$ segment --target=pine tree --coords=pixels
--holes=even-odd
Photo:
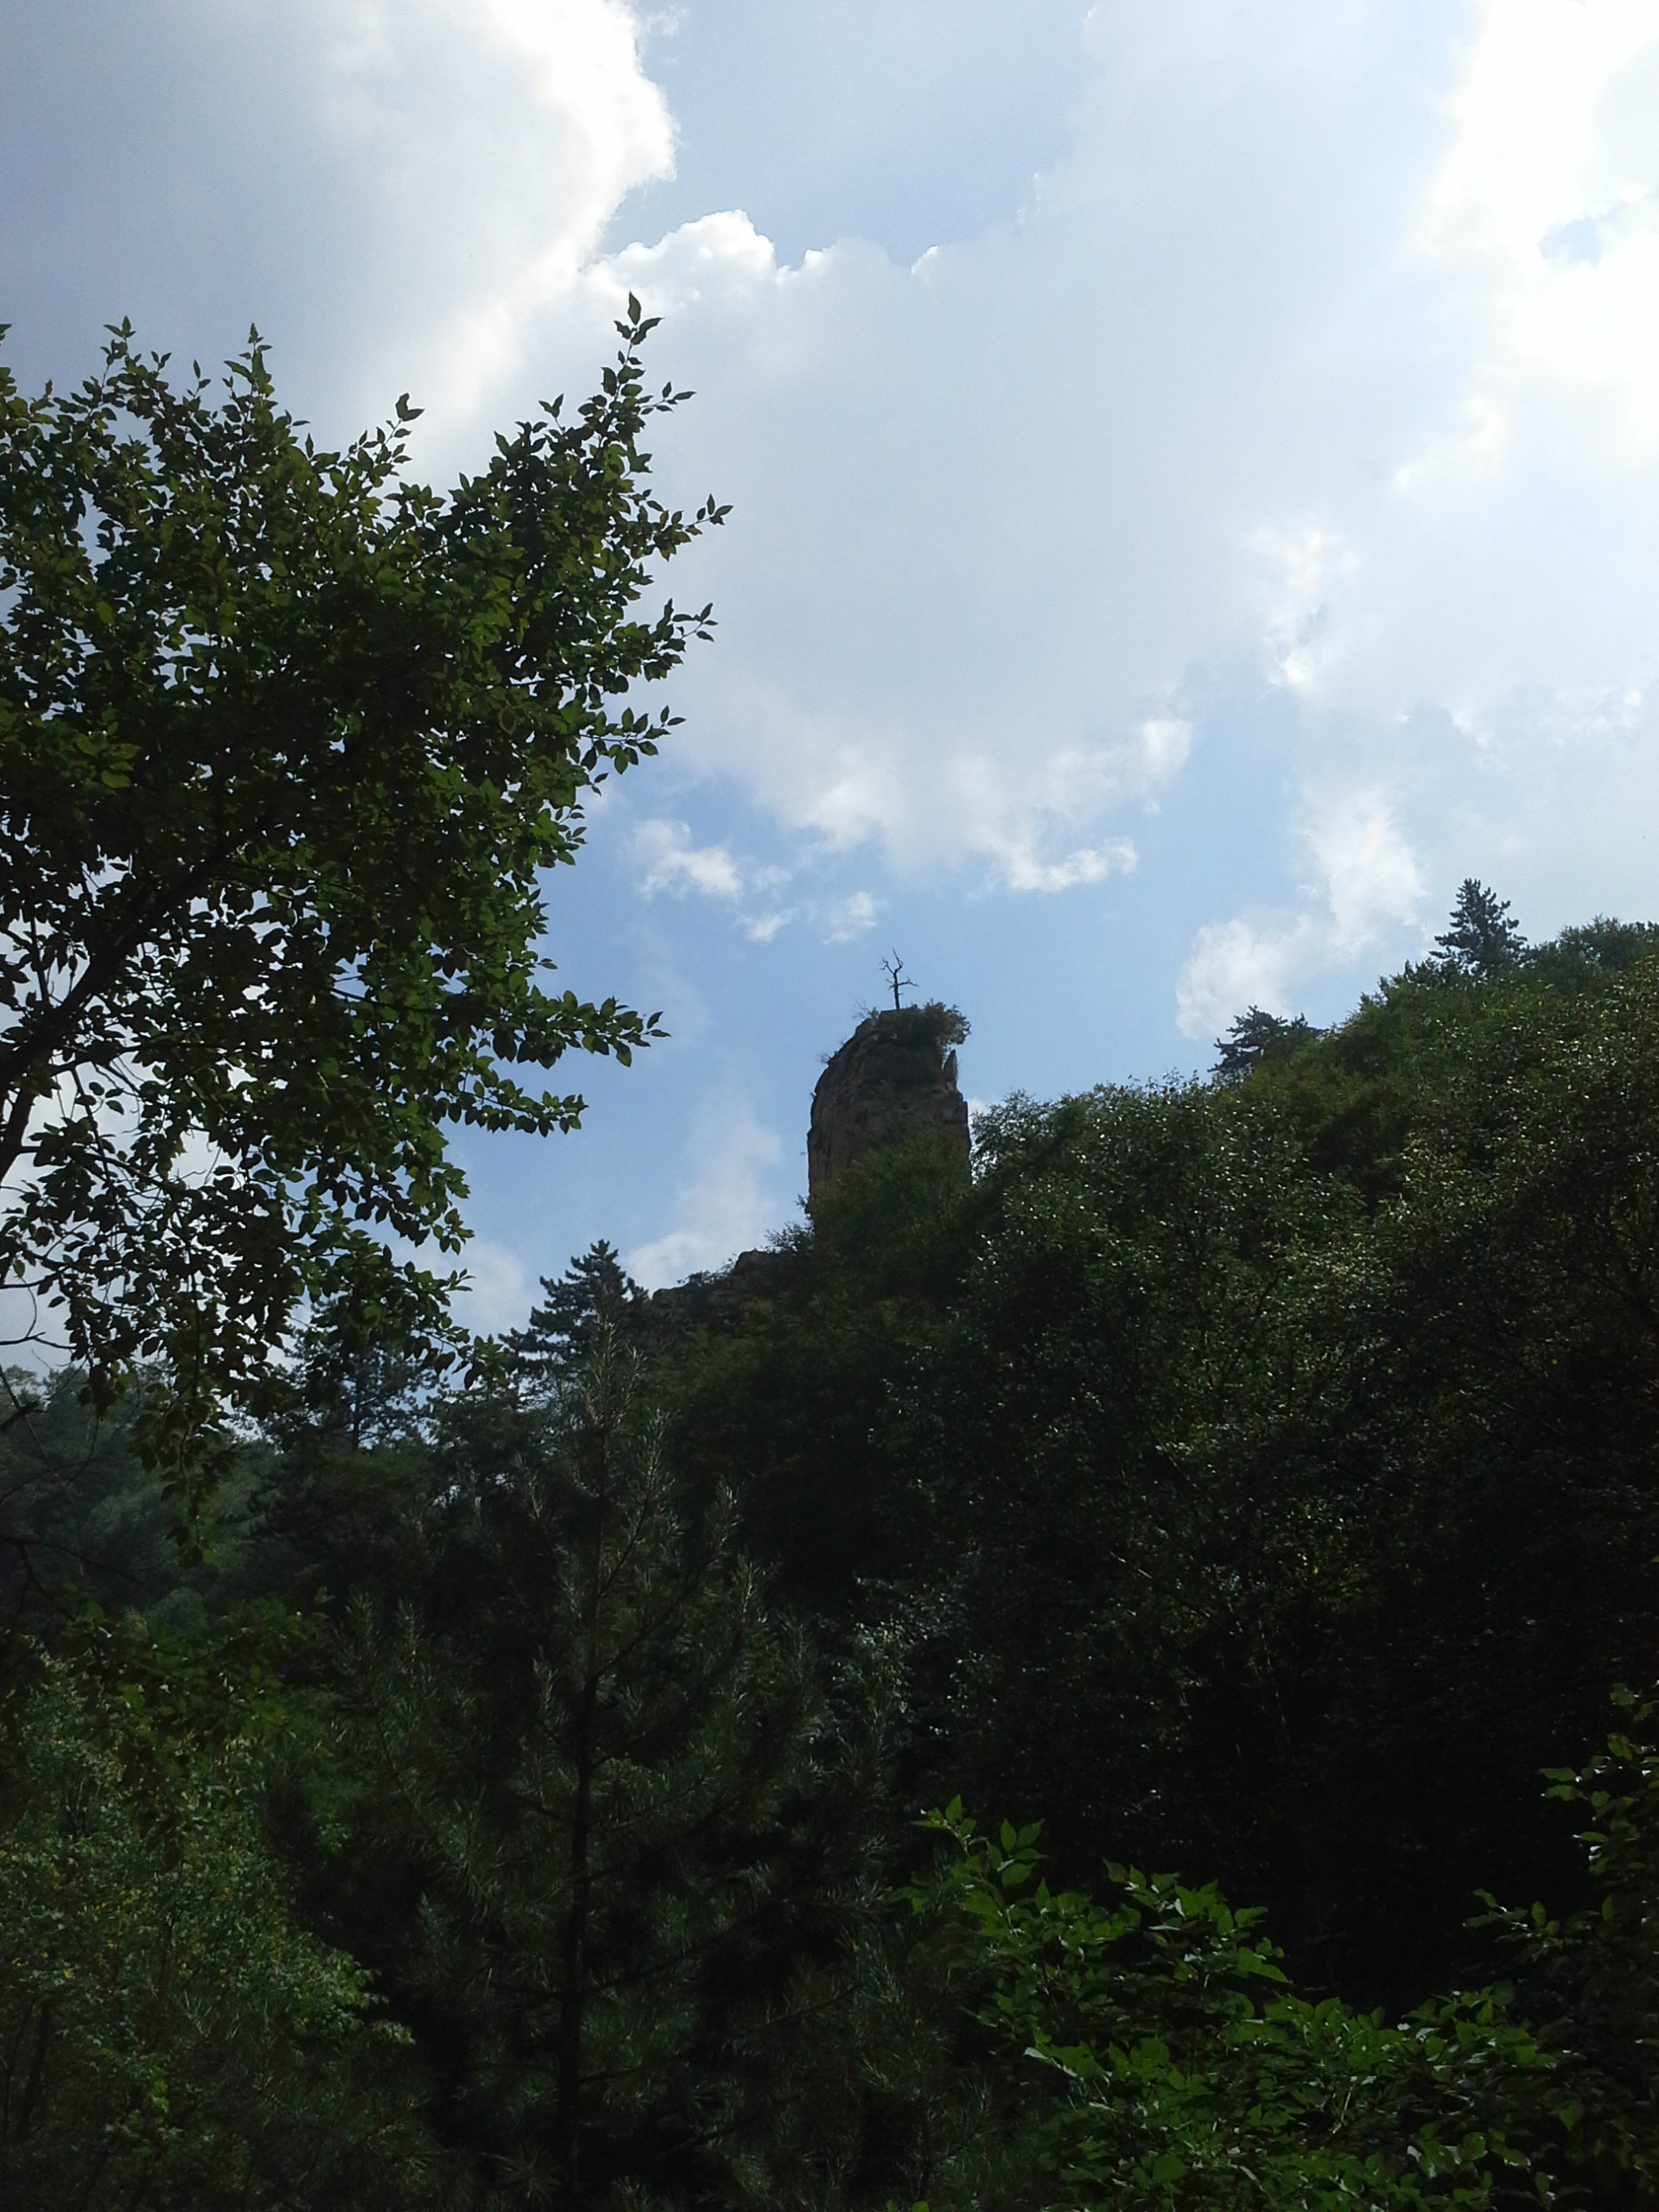
[[[626,1342],[639,1344],[651,1334],[650,1295],[624,1270],[613,1246],[602,1238],[573,1260],[561,1277],[540,1277],[544,1300],[532,1310],[525,1329],[509,1332],[507,1342],[516,1378],[532,1390],[569,1377],[593,1351],[601,1332],[607,1330]]]
[[[376,1803],[359,1844],[362,1860],[420,1898],[388,1970],[397,2000],[443,2075],[438,2122],[492,2203],[585,2208],[631,2188],[639,2202],[685,2201],[764,2171],[770,2113],[785,2102],[793,2025],[827,2001],[851,1860],[846,1780],[833,1771],[824,1694],[801,1638],[767,1614],[755,1573],[736,1554],[731,1499],[690,1510],[639,1402],[636,1362],[601,1328],[587,1365],[559,1383],[548,1408],[483,1403],[457,1415],[447,1442],[427,1589],[394,1623],[359,1617],[357,1667],[363,1738],[381,1768]]]
[[[1254,1004],[1243,1014],[1235,1018],[1225,1037],[1216,1039],[1218,1058],[1215,1071],[1224,1082],[1235,1086],[1263,1064],[1287,1058],[1319,1033],[1301,1016],[1281,1018]]]
[[[1516,969],[1526,949],[1525,940],[1510,914],[1510,902],[1498,899],[1495,893],[1472,877],[1461,883],[1446,931],[1435,938],[1445,968],[1487,979]]]

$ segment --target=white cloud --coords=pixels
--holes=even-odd
[[[1149,791],[1173,779],[1185,766],[1191,752],[1193,733],[1190,721],[1168,714],[1147,717],[1140,726],[1142,773]]]
[[[722,630],[679,683],[684,762],[735,781],[808,844],[874,845],[900,870],[963,863],[1007,887],[1065,890],[1126,866],[1134,816],[1187,767],[1193,708],[1255,663],[1305,717],[1389,721],[1430,707],[1523,746],[1592,699],[1651,684],[1659,427],[1659,0],[1477,0],[1455,16],[1415,0],[1096,0],[1084,29],[1071,147],[1002,222],[903,264],[845,238],[785,266],[747,214],[730,207],[603,256],[601,241],[632,190],[672,168],[676,129],[626,0],[184,1],[224,118],[200,113],[221,180],[240,174],[232,140],[277,115],[290,164],[234,218],[263,283],[289,261],[308,270],[286,308],[347,420],[407,385],[428,407],[416,456],[437,473],[547,391],[588,386],[630,287],[667,318],[655,358],[701,396],[652,442],[675,495],[731,497],[733,524],[688,555],[676,592],[717,600]],[[742,866],[719,842],[686,851],[685,869]],[[784,926],[776,899],[743,916],[752,933]]]
[[[1351,602],[1351,587],[1358,564],[1356,554],[1338,533],[1311,521],[1293,526],[1258,530],[1250,545],[1261,565],[1263,584],[1263,646],[1268,681],[1305,698],[1313,699],[1340,648],[1332,624],[1332,601],[1339,594]]]
[[[743,924],[744,931],[753,943],[769,944],[793,918],[793,911],[789,909],[773,909],[747,917]]]
[[[1330,950],[1339,957],[1349,957],[1373,945],[1389,925],[1414,919],[1426,892],[1421,869],[1399,825],[1388,794],[1373,787],[1346,793],[1328,801],[1309,822],[1305,834],[1331,921]]]
[[[831,902],[822,910],[819,917],[824,936],[830,943],[844,943],[867,932],[875,923],[878,905],[872,893],[861,889],[842,899]]]
[[[702,395],[660,447],[686,443],[685,486],[734,500],[731,529],[690,556],[689,584],[718,601],[721,639],[685,675],[685,760],[736,782],[792,830],[842,849],[873,841],[900,870],[966,862],[1010,889],[1064,891],[1131,865],[1133,814],[1190,766],[1193,680],[1210,699],[1255,660],[1340,762],[1402,715],[1434,709],[1523,747],[1573,721],[1585,699],[1623,696],[1653,682],[1650,610],[1659,575],[1659,3],[1487,0],[1459,20],[1379,0],[1198,0],[1156,10],[1103,0],[1090,12],[1072,155],[1041,179],[1018,223],[940,245],[908,269],[852,240],[785,266],[741,211],[725,210],[591,264],[540,341],[549,359],[574,359],[632,287],[667,318],[663,352]],[[1345,907],[1339,940],[1366,936]]]
[[[305,0],[324,61],[317,91],[325,124],[353,168],[357,188],[396,237],[405,283],[402,312],[380,315],[376,368],[396,349],[402,358],[401,385],[415,385],[438,423],[470,419],[524,361],[523,334],[530,320],[567,295],[627,191],[672,170],[674,131],[665,99],[642,67],[638,20],[624,0]]]
[[[812,880],[823,854],[913,874],[954,866],[1009,890],[1080,892],[1135,863],[1204,881],[1216,842],[1306,863],[1308,887],[1256,880],[1194,945],[1182,1007],[1241,989],[1264,999],[1419,924],[1424,882],[1456,881],[1482,839],[1581,912],[1605,905],[1612,841],[1627,900],[1659,889],[1643,838],[1659,746],[1659,0],[1096,0],[1076,70],[1071,146],[988,226],[963,223],[918,259],[834,233],[791,267],[737,206],[602,251],[630,191],[672,166],[675,128],[625,0],[179,0],[201,67],[170,71],[167,122],[127,99],[133,238],[167,274],[199,251],[200,297],[276,308],[275,336],[296,327],[332,434],[406,385],[428,406],[416,459],[434,472],[478,461],[483,432],[556,389],[588,389],[630,287],[666,319],[650,358],[698,398],[652,435],[662,486],[683,503],[715,488],[735,512],[676,566],[677,598],[715,601],[721,628],[675,683],[680,768],[733,786],[799,841],[786,876],[764,881],[732,834],[662,824],[638,857],[652,890],[713,897],[754,940],[866,926],[887,887],[836,901]],[[1178,805],[1264,693],[1286,737],[1283,772],[1238,779],[1224,824]],[[168,146],[223,230],[146,198]],[[882,82],[888,154],[906,129],[902,87]],[[98,64],[120,82],[135,44]],[[63,132],[93,162],[103,137]]]
[[[782,1145],[742,1098],[724,1095],[707,1099],[695,1122],[690,1152],[691,1173],[676,1194],[674,1226],[624,1256],[628,1271],[649,1288],[679,1281],[691,1273],[723,1267],[741,1249],[761,1244],[778,1217],[778,1198],[769,1173],[782,1158]]]
[[[1079,848],[1058,861],[1044,861],[1028,846],[1013,845],[1001,855],[1001,871],[1004,882],[1013,890],[1058,893],[1080,884],[1103,882],[1109,875],[1132,872],[1137,862],[1135,847],[1127,840],[1118,839],[1096,848]]]
[[[1302,825],[1302,839],[1313,868],[1306,900],[1299,912],[1252,912],[1203,926],[1197,933],[1176,985],[1177,1020],[1183,1033],[1191,1037],[1214,1035],[1252,1004],[1283,1016],[1295,1011],[1298,988],[1322,970],[1345,964],[1381,942],[1391,929],[1414,921],[1426,893],[1422,871],[1398,823],[1395,805],[1387,792],[1375,786],[1326,793]]]
[[[1182,1033],[1193,1039],[1219,1035],[1235,1016],[1254,1004],[1281,1016],[1293,1012],[1293,984],[1317,944],[1316,927],[1310,917],[1240,917],[1203,927],[1198,933],[1177,985],[1177,1016]]]
[[[744,908],[737,918],[744,934],[753,942],[768,944],[795,917],[796,908],[778,903],[778,896],[791,873],[775,865],[753,865],[737,861],[724,845],[693,846],[688,825],[652,817],[640,824],[632,840],[635,860],[641,865],[640,890],[648,898],[667,892],[679,896],[691,891]]]
[[[739,925],[752,943],[770,944],[788,925],[802,915],[830,943],[842,943],[864,933],[874,924],[878,904],[867,889],[826,898],[805,894],[791,904],[783,902],[785,889],[811,870],[813,855],[805,855],[801,867],[792,868],[734,859],[725,845],[694,846],[687,824],[653,817],[639,824],[632,841],[634,859],[640,868],[639,887],[645,897],[694,892],[740,907]]]
[[[525,331],[570,290],[628,192],[673,171],[676,134],[664,95],[643,66],[639,23],[628,0],[169,0],[166,7],[115,9],[73,4],[54,11],[49,41],[8,11],[8,88],[30,124],[0,156],[10,198],[29,206],[3,273],[20,334],[47,317],[75,361],[109,318],[130,311],[144,341],[210,362],[257,321],[274,346],[279,388],[332,442],[385,416],[400,390],[429,410],[416,449],[446,464],[461,441],[497,423],[502,386],[526,371]]]
[[[634,839],[635,855],[642,865],[641,889],[647,897],[665,891],[683,893],[689,890],[733,901],[741,898],[744,886],[739,869],[724,846],[692,847],[688,825],[652,818],[640,824]]]
[[[1130,864],[1119,815],[1183,772],[1192,719],[1166,704],[1198,659],[1242,650],[1262,623],[1254,542],[1286,505],[1286,452],[1332,439],[1339,391],[1308,404],[1308,373],[1283,375],[1283,340],[1317,296],[1351,287],[1327,212],[1339,137],[1301,127],[1327,99],[1365,107],[1373,40],[1351,9],[1333,56],[1317,9],[1303,3],[1262,35],[1281,66],[1263,70],[1231,13],[1187,10],[1174,29],[1126,6],[1097,10],[1077,155],[1042,184],[1020,226],[944,245],[906,270],[870,247],[845,241],[785,268],[746,217],[732,210],[612,256],[584,274],[576,299],[594,331],[631,287],[666,318],[664,344],[702,395],[684,425],[699,473],[735,503],[732,530],[693,559],[721,607],[721,641],[688,676],[689,757],[734,777],[792,828],[843,847],[874,839],[901,868],[969,860],[1009,887],[1055,890],[1097,881]],[[1216,211],[1217,103],[1232,140],[1269,167],[1262,189],[1289,213],[1249,287],[1237,284],[1244,211]],[[1289,639],[1281,656],[1295,676],[1306,639]],[[1143,227],[1155,205],[1159,251],[1149,257]],[[1237,83],[1213,59],[1218,26]]]
[[[1659,21],[1650,0],[1507,0],[1487,10],[1452,105],[1456,137],[1422,207],[1421,250],[1478,283],[1485,296],[1485,338],[1474,377],[1483,406],[1497,412],[1522,383],[1532,379],[1599,398],[1609,410],[1611,435],[1632,448],[1649,448],[1659,436],[1659,151],[1653,124],[1659,92]]]

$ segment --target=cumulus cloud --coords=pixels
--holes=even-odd
[[[1179,773],[1190,755],[1193,734],[1191,721],[1179,715],[1166,714],[1148,717],[1141,724],[1140,735],[1143,785],[1149,793]]]
[[[831,943],[847,942],[870,931],[877,918],[877,903],[872,893],[861,889],[842,899],[830,901],[820,912],[825,938]]]
[[[404,279],[401,314],[383,294],[369,372],[388,372],[394,349],[436,416],[471,420],[524,363],[523,334],[531,320],[568,293],[626,192],[672,169],[673,129],[665,99],[642,67],[638,18],[626,0],[306,0],[305,14],[315,12],[322,67],[315,79],[321,124],[392,252],[390,269]]]
[[[999,853],[1002,879],[1010,889],[1057,893],[1081,884],[1101,883],[1112,874],[1131,873],[1136,863],[1135,848],[1128,840],[1118,839],[1094,848],[1080,848],[1059,859],[1042,861],[1029,844],[1012,844]]]
[[[1409,923],[1416,916],[1426,889],[1421,866],[1402,832],[1388,794],[1376,789],[1360,789],[1325,803],[1308,823],[1306,836],[1319,887],[1331,918],[1330,947],[1336,955],[1347,957],[1375,944],[1389,925]]]
[[[1182,1033],[1193,1039],[1218,1035],[1236,1015],[1254,1005],[1283,1016],[1293,1012],[1293,986],[1318,944],[1317,925],[1310,916],[1237,917],[1199,930],[1177,984],[1177,1014]]]
[[[1474,448],[1484,455],[1503,450],[1503,418],[1529,382],[1592,402],[1614,443],[1649,452],[1659,439],[1659,167],[1652,123],[1659,99],[1659,24],[1649,0],[1605,0],[1590,9],[1558,0],[1509,0],[1487,10],[1452,104],[1456,136],[1422,205],[1418,242],[1424,254],[1464,273],[1479,287],[1484,315],[1471,378]]]
[[[1340,658],[1341,632],[1333,622],[1333,603],[1340,600],[1351,613],[1357,596],[1352,588],[1359,563],[1353,548],[1336,531],[1306,520],[1294,525],[1264,528],[1254,534],[1251,548],[1257,556],[1262,590],[1262,636],[1265,671],[1269,683],[1311,701],[1318,697],[1327,676]]]
[[[1131,867],[1135,815],[1188,772],[1193,729],[1252,682],[1282,692],[1330,756],[1424,713],[1522,753],[1573,734],[1610,698],[1643,716],[1656,683],[1649,611],[1659,579],[1659,13],[1651,1],[1490,0],[1461,16],[1376,0],[1194,0],[1156,10],[1103,0],[1089,13],[1071,154],[1039,178],[1019,219],[899,266],[871,245],[843,239],[787,266],[741,210],[723,210],[593,262],[528,346],[563,361],[634,289],[667,318],[663,347],[702,395],[683,426],[688,493],[710,481],[736,505],[733,530],[689,564],[720,603],[721,643],[687,673],[685,760],[739,785],[792,830],[842,849],[873,842],[900,872],[966,864],[1012,891],[1058,893]],[[1372,942],[1345,907],[1320,942]],[[1304,814],[1329,761],[1287,795]],[[1429,785],[1398,804],[1433,811]]]
[[[742,925],[745,933],[753,943],[770,944],[793,918],[792,910],[785,908],[772,908],[744,916]]]
[[[574,283],[627,192],[672,171],[675,131],[664,94],[645,70],[637,16],[625,0],[175,0],[164,8],[113,8],[76,1],[50,12],[6,10],[6,130],[0,134],[0,182],[13,207],[27,209],[3,257],[8,312],[24,350],[47,338],[57,374],[84,357],[107,320],[130,312],[146,342],[211,361],[257,324],[274,345],[280,385],[330,439],[351,435],[409,388],[438,433],[477,423],[526,364],[524,330]]]
[[[187,133],[209,175],[236,176],[235,142],[282,137],[270,185],[235,184],[251,268],[279,250],[316,270],[309,292],[343,405],[410,385],[427,405],[423,460],[469,459],[483,423],[592,376],[629,289],[667,318],[658,356],[702,396],[657,442],[671,484],[734,499],[734,527],[687,558],[687,594],[718,599],[721,638],[685,675],[683,760],[738,783],[792,832],[842,849],[872,843],[899,871],[965,864],[1013,891],[1059,892],[1127,868],[1136,815],[1184,774],[1200,696],[1265,681],[1308,717],[1389,718],[1429,709],[1510,747],[1543,744],[1594,700],[1650,695],[1659,441],[1659,13],[1653,0],[1483,0],[1454,17],[1419,0],[1097,0],[1083,22],[1071,145],[1001,223],[940,242],[908,267],[868,241],[829,239],[791,266],[744,211],[728,207],[607,254],[600,245],[630,192],[672,169],[676,129],[626,0],[253,0],[237,10],[184,0],[203,93]],[[776,900],[749,920],[781,928]]]
[[[829,943],[843,943],[867,931],[875,921],[878,904],[871,893],[861,889],[840,897],[815,893],[810,881],[813,856],[808,854],[798,868],[735,859],[725,845],[695,846],[687,824],[653,817],[639,824],[632,845],[644,895],[699,893],[732,905],[743,933],[755,943],[770,943],[791,921],[803,917]],[[784,893],[793,886],[794,903],[784,903]]]
[[[744,885],[737,867],[723,845],[693,848],[688,825],[651,818],[641,824],[633,840],[636,855],[642,868],[640,887],[646,897],[665,891],[683,893],[691,889],[706,895],[734,901],[741,897]]]

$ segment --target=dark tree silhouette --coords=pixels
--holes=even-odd
[[[1236,1085],[1265,1062],[1285,1058],[1319,1034],[1301,1015],[1284,1019],[1254,1005],[1235,1019],[1225,1037],[1216,1039],[1218,1056],[1215,1071],[1224,1082]]]
[[[526,1328],[510,1332],[507,1341],[518,1376],[533,1384],[548,1384],[566,1376],[591,1355],[601,1331],[609,1331],[623,1342],[638,1343],[647,1332],[650,1307],[649,1294],[626,1273],[613,1248],[603,1238],[574,1259],[561,1278],[541,1277],[545,1302],[532,1310]]]
[[[1471,877],[1462,883],[1452,912],[1449,928],[1434,939],[1446,969],[1479,977],[1489,977],[1516,969],[1526,949],[1526,941],[1510,914],[1510,903]]]

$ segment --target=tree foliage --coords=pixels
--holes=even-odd
[[[1465,879],[1460,887],[1447,930],[1434,939],[1446,968],[1489,980],[1518,966],[1525,950],[1525,942],[1506,902],[1475,878]]]
[[[436,2129],[482,2200],[504,2205],[608,2203],[626,2183],[665,2202],[697,2201],[761,2175],[804,2030],[847,1978],[839,1919],[860,1902],[859,1819],[853,1745],[832,1735],[826,1685],[796,1631],[768,1611],[754,1571],[737,1553],[730,1498],[694,1499],[666,1465],[628,1353],[604,1330],[546,1407],[454,1408],[429,1473],[429,1503],[384,1609],[363,1593],[340,1655],[340,1693],[361,1781],[334,1908],[383,1968],[389,1995],[433,2057]]]
[[[1659,2174],[1659,1750],[1653,1739],[1654,1705],[1620,1685],[1612,1694],[1622,1719],[1602,1752],[1582,1766],[1548,1770],[1549,1797],[1589,1818],[1578,1840],[1587,1848],[1589,1899],[1574,1911],[1554,1916],[1538,1901],[1525,1908],[1500,1908],[1489,1895],[1486,1922],[1503,1937],[1509,1961],[1561,2081],[1556,2107],[1569,2135],[1573,2166],[1610,2195],[1633,2189],[1649,2202]]]
[[[560,1277],[541,1277],[542,1302],[532,1308],[524,1329],[511,1332],[506,1340],[515,1378],[524,1389],[545,1392],[572,1378],[603,1338],[636,1345],[653,1332],[649,1296],[626,1272],[608,1241],[601,1239],[573,1261]]]
[[[1656,1776],[1646,1707],[1584,1769],[1607,1681],[1644,1676],[1659,1550],[1659,931],[1599,920],[1537,946],[1472,879],[1437,946],[1327,1032],[1249,1009],[1209,1079],[1008,1102],[979,1120],[975,1166],[921,1133],[857,1158],[760,1264],[649,1300],[602,1241],[543,1285],[526,1326],[460,1370],[439,1280],[391,1247],[461,1236],[449,1123],[550,1132],[582,1107],[521,1077],[582,1049],[627,1056],[657,1022],[546,983],[539,880],[579,846],[584,793],[658,741],[632,690],[670,671],[707,616],[635,614],[651,569],[724,511],[669,513],[646,489],[645,335],[632,302],[618,364],[572,421],[550,408],[444,499],[407,480],[401,426],[324,454],[277,405],[257,339],[217,401],[116,333],[102,377],[0,408],[0,1274],[57,1317],[80,1364],[7,1383],[0,1716],[0,2190],[29,2205],[872,2212],[876,2205],[1392,2208],[1648,2204],[1654,2192]],[[885,1010],[867,1027],[937,1071],[967,1025],[940,1005]],[[1534,1807],[1537,1767],[1591,1820],[1589,1871]],[[943,1802],[944,1866],[902,1892],[918,1804]],[[171,1503],[216,1483],[219,1544],[170,1545]],[[1027,1824],[980,1835],[962,1802],[1013,1805]]]
[[[583,792],[654,749],[670,719],[628,703],[633,688],[668,674],[709,614],[634,612],[652,571],[725,510],[669,512],[647,489],[644,430],[685,395],[645,391],[639,348],[651,326],[633,303],[602,390],[568,419],[556,404],[498,442],[487,466],[443,497],[406,475],[410,409],[339,453],[320,449],[278,403],[257,334],[215,403],[200,373],[178,385],[119,327],[99,373],[77,391],[25,398],[0,371],[0,1277],[28,1294],[104,1399],[142,1363],[155,1370],[142,1441],[183,1465],[219,1405],[268,1406],[276,1346],[299,1300],[372,1309],[391,1330],[442,1323],[441,1284],[389,1256],[388,1237],[458,1249],[464,1183],[445,1146],[448,1123],[545,1132],[572,1126],[583,1102],[519,1079],[576,1050],[630,1057],[658,1020],[546,985],[541,875],[578,848]]]
[[[1286,1058],[1317,1034],[1303,1016],[1281,1017],[1254,1004],[1233,1020],[1225,1037],[1217,1039],[1217,1072],[1223,1080],[1235,1084],[1264,1064]]]
[[[419,2177],[422,2148],[395,2092],[373,2094],[375,2010],[362,1969],[294,1922],[285,1878],[269,1847],[262,1810],[263,1700],[236,1694],[216,1730],[204,1735],[190,1711],[191,1655],[175,1646],[170,1655],[105,1652],[96,1669],[41,1655],[6,1713],[0,1834],[0,2196],[41,2212],[128,2212],[139,2206],[271,2207],[389,2202]]]
[[[910,1726],[902,1769],[912,1799],[965,1797],[1045,1819],[1058,1880],[1086,1880],[1103,1847],[1142,1866],[1180,1866],[1265,1902],[1299,1975],[1402,2011],[1467,1968],[1472,1892],[1569,1897],[1580,1874],[1562,1840],[1532,1812],[1537,1768],[1571,1760],[1596,1730],[1606,1684],[1646,1666],[1659,1519],[1653,1482],[1658,1234],[1649,1164],[1659,1144],[1659,986],[1650,932],[1602,924],[1532,950],[1517,969],[1452,989],[1433,963],[1393,978],[1344,1023],[1239,1082],[1110,1088],[1045,1106],[1016,1098],[980,1122],[977,1180],[951,1192],[896,1150],[849,1184],[741,1326],[671,1355],[673,1448],[745,1476],[750,1529],[787,1583],[836,1626],[861,1619],[903,1643]]]
[[[957,1802],[926,1823],[950,1837],[955,1851],[939,1881],[911,1888],[912,1907],[936,1923],[989,1988],[976,2014],[1027,2082],[1025,2135],[1033,2202],[1057,2182],[1068,2205],[1136,2203],[1180,2212],[1242,2206],[1330,2212],[1344,2206],[1484,2208],[1522,2187],[1535,2203],[1555,2201],[1553,2176],[1529,2150],[1551,2101],[1553,2065],[1502,1992],[1441,1998],[1396,2026],[1331,1997],[1312,2001],[1292,1990],[1256,1910],[1233,1910],[1217,1889],[1109,1864],[1110,1902],[1050,1888],[1037,1874],[1037,1827],[982,1836]]]

